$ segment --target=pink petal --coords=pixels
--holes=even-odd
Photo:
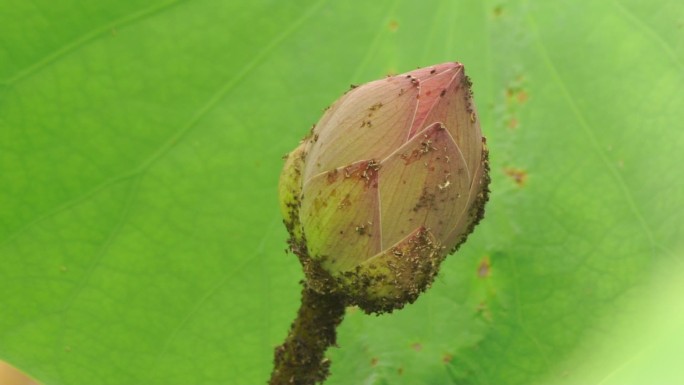
[[[421,127],[426,127],[435,122],[443,122],[462,152],[468,168],[471,172],[478,167],[481,160],[481,139],[482,135],[474,104],[471,95],[470,84],[465,75],[463,70],[456,72],[454,79],[446,87],[444,96],[439,99],[430,110]]]
[[[316,140],[308,156],[304,177],[305,181],[318,174],[364,159],[382,159],[402,144],[413,120],[417,104],[418,85],[411,78],[395,76],[368,83],[349,92],[329,109],[314,130]]]
[[[448,132],[440,123],[435,123],[414,136],[411,140],[386,159],[381,162],[382,166],[379,171],[380,199],[382,222],[382,247],[386,247],[403,238],[418,226],[423,226],[430,230],[437,240],[443,241],[456,225],[467,201],[466,193],[470,190],[471,178],[461,153]]]
[[[407,140],[411,138],[418,132],[436,121],[447,122],[445,115],[430,114],[440,104],[446,103],[444,99],[455,97],[454,93],[448,91],[453,91],[462,78],[463,70],[463,66],[459,63],[449,63],[449,66],[444,65],[440,66],[441,72],[436,69],[429,71],[434,73],[424,77],[419,82],[419,103],[415,118],[410,131],[407,137]]]
[[[352,268],[380,251],[380,230],[377,171],[378,165],[371,161],[360,161],[345,167],[341,167],[326,173],[320,174],[309,180],[304,186],[300,215],[310,254],[314,259],[323,259],[324,266],[330,271],[343,271]]]

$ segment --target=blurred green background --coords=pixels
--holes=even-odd
[[[142,1],[0,0],[0,357],[48,385],[114,385],[261,384],[270,376],[273,347],[282,341],[297,310],[301,272],[295,257],[284,254],[286,234],[278,210],[276,187],[284,153],[292,149],[329,104],[352,84],[445,61],[461,61],[472,80],[483,129],[491,152],[493,191],[485,220],[456,255],[448,257],[434,286],[414,304],[396,313],[372,318],[350,308],[340,331],[329,384],[619,384],[646,377],[656,383],[684,383],[684,373],[671,358],[684,353],[684,318],[680,304],[684,271],[684,3],[678,0],[536,1],[471,0],[285,1]]]

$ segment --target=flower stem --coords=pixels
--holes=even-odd
[[[284,343],[275,349],[274,360],[274,366],[269,385],[311,385],[323,382],[329,374],[330,361],[323,356],[329,346],[336,345],[336,329],[343,319],[345,310],[345,303],[341,296],[330,294],[321,294],[314,291],[305,283],[302,292],[302,302],[296,318]]]

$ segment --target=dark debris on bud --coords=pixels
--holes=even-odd
[[[307,252],[305,236],[300,241],[291,236],[288,242],[292,251],[298,256],[306,277],[307,284],[318,293],[341,296],[347,306],[356,305],[368,314],[377,314],[388,313],[412,303],[431,285],[439,270],[439,266],[446,256],[445,250],[435,242],[426,229],[421,229],[405,248],[392,247],[366,267],[358,266],[352,271],[347,271],[335,277],[323,267],[329,257],[311,258]],[[384,289],[391,291],[393,296],[377,292]]]

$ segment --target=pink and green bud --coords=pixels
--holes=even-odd
[[[287,158],[279,186],[282,211],[291,236],[290,245],[302,262],[309,285],[320,292],[336,292],[346,296],[350,304],[356,304],[367,312],[391,311],[415,300],[432,282],[443,259],[460,245],[482,217],[488,194],[488,174],[487,151],[472,97],[471,86],[462,64],[452,62],[421,69],[375,81],[353,88],[329,107],[313,130]]]

